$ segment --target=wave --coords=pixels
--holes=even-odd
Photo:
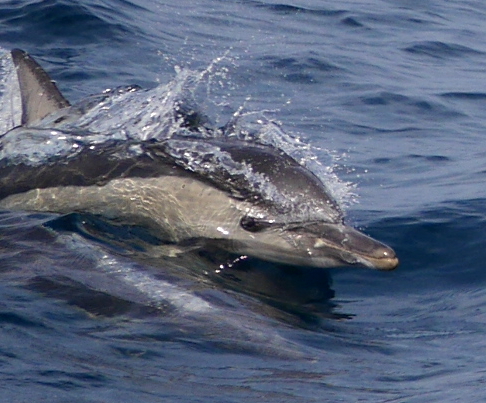
[[[107,12],[101,13],[99,8],[91,7],[89,5],[64,1],[48,0],[48,1],[15,3],[8,7],[2,7],[2,14],[0,21],[2,27],[1,40],[14,41],[20,46],[24,43],[28,43],[30,48],[34,45],[41,48],[48,47],[50,43],[58,41],[61,36],[65,43],[69,43],[70,47],[74,47],[92,43],[115,42],[124,41],[124,37],[135,34],[136,28],[128,24],[122,24],[119,18],[106,17]]]
[[[404,48],[406,52],[417,55],[424,55],[439,59],[462,57],[472,55],[483,55],[484,52],[479,51],[473,48],[454,43],[449,43],[438,41],[422,41],[424,42],[419,42]]]

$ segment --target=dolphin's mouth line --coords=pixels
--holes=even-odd
[[[351,264],[365,264],[366,266],[370,266],[365,262],[370,262],[374,265],[372,266],[379,265],[382,263],[388,263],[391,265],[396,262],[395,266],[398,265],[398,259],[394,256],[386,256],[379,258],[374,257],[366,253],[344,247],[337,243],[328,240],[324,238],[318,238],[313,246],[316,250],[326,247],[332,249],[338,252],[340,257],[344,260]],[[353,260],[343,255],[343,253],[355,255],[357,257]]]
[[[398,258],[396,257],[381,258],[365,257],[368,262],[364,261],[360,261],[359,263],[363,264],[363,265],[377,269],[383,271],[389,271],[393,270],[398,266],[399,262]]]

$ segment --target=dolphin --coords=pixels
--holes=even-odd
[[[0,161],[0,209],[58,213],[83,213],[100,217],[114,224],[144,228],[163,244],[190,245],[200,248],[213,247],[238,255],[245,255],[272,262],[309,267],[361,266],[382,270],[392,270],[398,266],[398,259],[391,248],[345,224],[342,211],[320,178],[281,150],[271,146],[219,137],[173,137],[167,139],[142,141],[109,139],[95,146],[85,144],[69,155],[55,154],[33,164],[23,159],[3,157]],[[47,130],[73,113],[82,113],[78,107],[75,111],[39,64],[25,52],[14,48],[11,54],[17,73],[21,93],[22,109],[21,126],[12,130],[16,136],[22,136],[22,131],[38,127]],[[194,157],[186,154],[188,150],[203,149]]]

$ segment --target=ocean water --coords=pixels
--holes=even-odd
[[[242,271],[225,273],[208,272],[208,265],[187,255],[175,261],[141,260],[103,238],[103,225],[73,217],[67,223],[45,214],[0,212],[0,402],[356,402],[449,402],[480,401],[486,399],[486,255],[485,240],[486,208],[486,86],[485,4],[478,1],[270,1],[189,1],[171,2],[140,0],[4,0],[0,5],[0,48],[22,48],[37,58],[69,100],[76,101],[109,88],[134,84],[150,89],[172,81],[184,71],[202,72],[206,81],[193,94],[199,106],[217,126],[225,123],[237,110],[278,122],[283,131],[309,145],[345,208],[348,222],[394,247],[402,263],[394,272],[349,269],[311,270],[250,262]],[[13,117],[3,114],[0,127],[8,126]]]

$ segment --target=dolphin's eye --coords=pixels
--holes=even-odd
[[[268,223],[261,221],[259,221],[253,217],[245,216],[240,220],[240,224],[243,229],[250,232],[258,232],[268,227]]]

